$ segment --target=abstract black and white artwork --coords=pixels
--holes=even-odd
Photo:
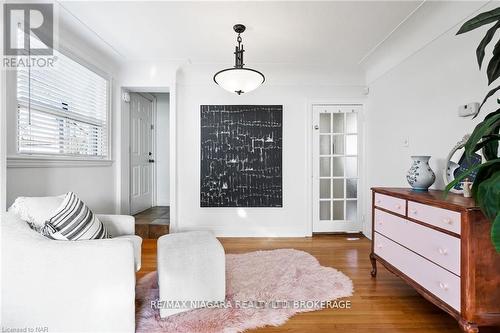
[[[200,105],[201,123],[201,156],[200,207],[282,207],[282,113],[283,107],[279,105]]]

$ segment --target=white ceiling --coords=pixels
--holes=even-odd
[[[232,64],[236,36],[231,27],[236,23],[244,23],[248,30],[242,35],[245,48],[245,63],[249,65],[278,63],[293,66],[318,66],[353,68],[378,44],[386,38],[422,1],[393,1],[273,2],[146,2],[142,1],[126,2],[95,2],[61,1],[62,6],[73,15],[72,19],[89,35],[89,29],[96,39],[104,40],[108,50],[118,61],[148,59],[167,61],[190,61],[194,63]]]

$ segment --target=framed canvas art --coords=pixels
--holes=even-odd
[[[282,105],[200,105],[201,127],[201,148],[200,207],[282,207],[282,117],[283,109]]]

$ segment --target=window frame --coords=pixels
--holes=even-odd
[[[113,78],[111,75],[92,63],[77,55],[65,47],[59,44],[55,50],[106,80],[107,84],[106,99],[106,116],[107,156],[102,157],[82,156],[59,155],[19,153],[19,138],[17,118],[17,79],[18,73],[17,69],[7,71],[7,113],[11,115],[8,119],[9,126],[15,130],[7,130],[8,146],[7,167],[50,167],[107,166],[113,164],[113,145],[112,128],[113,124],[112,113],[112,106]]]

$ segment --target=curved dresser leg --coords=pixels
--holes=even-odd
[[[372,277],[376,277],[377,273],[376,259],[375,258],[374,253],[370,253],[370,259],[372,267],[371,274]]]
[[[460,320],[459,324],[462,331],[462,332],[467,333],[479,333],[479,328],[477,325],[477,324],[470,322],[467,321],[462,319],[463,320]]]

